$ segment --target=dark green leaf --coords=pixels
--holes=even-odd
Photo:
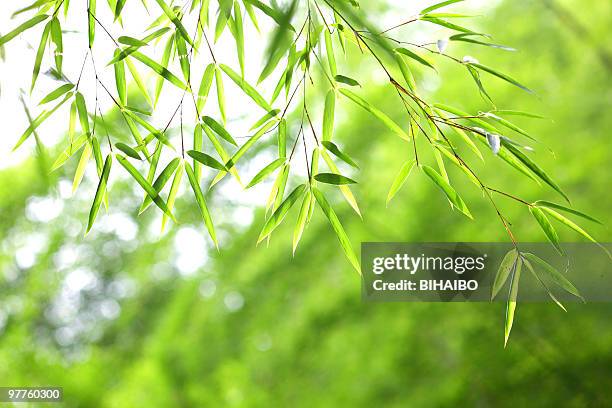
[[[226,172],[227,170],[225,166],[209,155],[199,151],[191,150],[187,152],[189,156],[198,161],[198,162],[214,169]]]
[[[422,168],[423,170],[434,183],[438,185],[445,194],[451,203],[460,211],[469,218],[472,219],[473,218],[467,206],[463,200],[453,187],[438,173],[432,168],[424,165]]]
[[[270,217],[266,222],[258,238],[258,244],[265,239],[278,227],[285,217],[290,209],[294,204],[305,192],[307,188],[307,184],[302,184],[294,189]]]
[[[314,176],[314,178],[316,181],[328,184],[337,185],[341,185],[356,184],[357,182],[347,177],[338,174],[332,173],[320,173]]]
[[[92,227],[96,217],[99,210],[100,205],[106,193],[106,188],[110,171],[112,164],[112,155],[109,154],[106,158],[97,188],[93,203],[89,213],[88,224],[87,228],[86,233],[90,231]]]
[[[334,77],[335,81],[351,86],[361,86],[358,81],[355,80],[351,78],[347,77],[343,75],[337,75]]]
[[[550,241],[560,254],[564,253],[562,247],[561,249],[559,238],[557,232],[541,209],[534,207],[530,207],[529,209],[531,213],[537,221],[541,228],[544,232],[549,241]]]
[[[420,63],[435,70],[435,67],[428,61],[422,57],[415,53],[405,48],[396,48],[395,51],[400,54],[407,56]]]
[[[202,119],[204,123],[208,126],[216,133],[221,137],[227,141],[237,147],[237,144],[233,137],[227,131],[224,127],[213,118],[205,115]]]
[[[128,156],[137,160],[142,160],[142,159],[138,153],[132,148],[124,143],[119,142],[115,144],[116,149],[117,148]]]
[[[333,142],[327,141],[323,141],[322,143],[326,149],[339,158],[348,164],[356,168],[360,168],[359,167],[356,162],[352,160],[349,156],[340,150],[337,145],[336,146]]]

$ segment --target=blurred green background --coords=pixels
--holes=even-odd
[[[182,199],[177,208],[181,225],[159,235],[159,218],[149,213],[136,219],[137,201],[142,194],[122,182],[113,186],[110,214],[101,214],[92,234],[82,238],[92,193],[64,199],[76,162],[48,178],[40,160],[33,159],[20,167],[0,171],[0,385],[63,385],[66,406],[100,407],[237,406],[542,406],[597,407],[612,406],[612,335],[610,304],[569,304],[567,314],[552,304],[519,304],[509,347],[503,350],[504,304],[365,304],[361,302],[359,278],[345,259],[334,235],[318,209],[294,258],[290,255],[294,215],[275,233],[269,247],[255,245],[264,210],[256,212],[252,225],[236,225],[229,216],[241,210],[228,200],[209,198],[222,235],[220,254],[205,255],[195,273],[181,273],[176,263],[189,262],[179,243],[206,236],[191,199]],[[556,152],[554,156],[537,144],[535,156],[572,198],[574,206],[608,222],[612,206],[610,160],[611,101],[609,27],[612,8],[610,1],[524,1],[506,1],[475,22],[499,42],[520,49],[517,53],[452,45],[448,52],[459,57],[467,54],[511,74],[538,92],[539,98],[525,94],[491,77],[482,77],[498,107],[539,112],[551,120],[517,120]],[[365,217],[362,222],[334,190],[327,189],[356,249],[361,241],[506,241],[506,236],[488,203],[460,172],[450,171],[476,218],[473,222],[450,210],[446,201],[425,177],[415,172],[387,210],[384,201],[391,181],[411,150],[346,101],[337,136],[363,167],[355,191]],[[419,79],[432,99],[475,111],[487,108],[464,69],[441,62],[439,83],[431,75]],[[487,164],[469,158],[489,182],[528,200],[545,199],[560,201],[553,191],[525,179],[483,149]],[[545,239],[526,209],[498,198],[520,241],[541,241]],[[371,86],[359,92],[389,113],[399,108],[386,87]],[[608,228],[586,225],[601,242],[612,238]],[[350,73],[365,80],[372,65],[365,64]],[[580,240],[577,234],[558,228],[564,241]]]

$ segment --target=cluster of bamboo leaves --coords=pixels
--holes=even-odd
[[[460,143],[484,161],[479,145],[532,181],[549,186],[569,203],[569,199],[556,182],[528,155],[532,149],[524,143],[536,141],[528,132],[510,121],[514,117],[542,118],[527,112],[496,109],[481,77],[491,76],[527,92],[534,92],[515,79],[469,56],[459,57],[446,53],[450,43],[458,42],[512,51],[510,47],[490,42],[490,37],[455,22],[466,15],[440,10],[462,0],[438,2],[383,32],[366,17],[355,0],[293,0],[280,7],[275,1],[243,0],[191,0],[181,4],[160,0],[140,0],[153,19],[140,39],[124,35],[114,38],[107,27],[121,27],[126,0],[106,0],[116,20],[103,23],[97,16],[97,0],[88,0],[86,13],[88,56],[93,64],[97,35],[110,36],[116,47],[112,55],[105,56],[105,69],[114,70],[115,87],[102,83],[94,66],[96,83],[118,108],[133,139],[132,145],[113,141],[111,135],[96,132],[96,122],[104,117],[97,106],[88,106],[79,86],[81,77],[68,79],[63,72],[62,22],[71,6],[70,0],[38,0],[15,13],[15,17],[31,16],[15,29],[0,37],[0,47],[32,27],[44,24],[34,63],[31,90],[35,87],[47,49],[53,52],[52,70],[61,84],[40,101],[42,109],[19,139],[15,148],[23,144],[45,120],[65,105],[70,104],[67,146],[53,165],[54,171],[76,156],[80,156],[73,183],[76,190],[92,157],[96,164],[99,180],[89,217],[87,231],[91,230],[102,203],[108,207],[107,184],[116,161],[145,191],[140,213],[153,204],[163,213],[162,229],[169,219],[176,222],[172,209],[185,174],[199,208],[205,225],[214,244],[218,246],[213,219],[206,204],[209,190],[228,175],[241,184],[239,162],[257,143],[265,143],[271,134],[278,144],[278,157],[263,168],[244,188],[251,188],[269,177],[276,176],[267,204],[266,219],[258,241],[269,240],[272,233],[286,218],[293,206],[299,206],[293,241],[294,252],[317,206],[321,209],[333,229],[348,260],[359,273],[360,266],[349,239],[327,196],[332,192],[323,186],[335,187],[360,217],[359,205],[350,187],[357,182],[339,171],[339,161],[358,170],[358,161],[350,157],[333,135],[337,105],[345,100],[363,109],[411,147],[415,155],[406,158],[388,192],[387,205],[398,192],[415,168],[423,172],[440,190],[453,208],[472,219],[470,209],[450,180],[446,168],[449,164],[461,170],[484,194],[496,210],[502,224],[516,246],[516,241],[504,216],[498,211],[494,196],[499,195],[527,207],[546,236],[559,252],[563,253],[552,219],[595,242],[592,236],[567,216],[595,219],[568,206],[545,201],[530,202],[490,187],[478,176],[458,150]],[[436,72],[436,59],[449,59],[464,67],[485,101],[492,103],[489,112],[469,113],[450,105],[430,103],[421,97],[412,71],[418,66]],[[388,78],[390,91],[406,109],[400,121],[392,118],[358,94],[361,84],[341,71],[339,55],[358,52],[375,61]],[[152,125],[148,119],[167,85],[179,88],[184,94],[170,121],[184,104],[193,104],[196,114],[192,140],[185,141],[181,126],[181,147],[167,135],[168,125],[163,130]],[[240,145],[228,127],[224,84],[231,80],[261,111],[261,119],[254,123],[247,141]],[[245,77],[245,25],[250,24],[259,30],[260,19],[269,19],[276,27],[269,39],[261,72],[254,84]],[[506,329],[509,334],[522,264],[532,271],[531,263],[543,264],[530,255],[515,251],[500,270],[498,285],[512,275]],[[449,36],[425,45],[393,37],[396,29],[417,22],[447,28]],[[215,59],[214,43],[226,30],[234,37],[238,68],[233,68]],[[308,87],[325,91],[322,128],[316,130],[306,95]],[[302,144],[309,177],[291,188],[292,161]],[[151,109],[145,110],[131,106],[127,90],[130,77]],[[192,66],[197,55],[207,65],[201,78],[192,78]],[[416,139],[424,140],[436,163],[425,164]],[[146,55],[149,48],[159,43],[164,47],[162,59],[157,61]],[[259,91],[262,81],[276,81],[272,95],[265,97]],[[157,78],[152,93],[141,73],[142,68]],[[289,134],[289,116],[300,118],[298,134]],[[158,169],[161,155],[173,158],[166,167]],[[574,288],[555,274],[558,283],[567,290]],[[208,188],[203,188],[204,173],[211,176]],[[306,137],[316,146],[307,153]],[[210,99],[216,96],[216,110],[210,110]],[[324,80],[316,82],[312,79],[315,72]],[[205,151],[205,139],[213,148]],[[177,64],[181,73],[172,71]]]

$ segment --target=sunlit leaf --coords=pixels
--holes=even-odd
[[[38,15],[25,22],[13,30],[6,34],[0,37],[0,47],[2,46],[23,32],[31,28],[45,20],[50,16],[47,15]]]
[[[125,66],[123,61],[114,64],[115,81],[119,99],[122,105],[127,105],[127,85],[125,73]],[[115,55],[117,55],[120,51],[115,49]]]
[[[550,241],[560,254],[564,253],[560,245],[560,241],[557,232],[541,209],[534,207],[530,207],[529,210],[536,220],[545,234],[548,240]]]
[[[45,104],[53,101],[69,92],[73,89],[74,89],[74,84],[65,84],[60,86],[51,92],[42,99],[39,103],[39,105]]]
[[[504,257],[498,269],[492,286],[491,299],[492,300],[494,299],[504,285],[510,275],[512,270],[516,267],[516,263],[518,262],[518,257],[519,255],[516,249],[511,249]]]
[[[328,219],[338,238],[345,254],[347,258],[356,271],[361,275],[361,270],[358,259],[353,250],[349,239],[341,223],[336,214],[326,199],[322,192],[313,187],[312,192],[318,204]]]
[[[132,55],[141,62],[146,65],[159,75],[168,81],[176,86],[181,89],[186,89],[187,87],[180,79],[166,68],[143,54],[137,51],[135,51]],[[158,98],[157,93],[156,95],[156,101]]]
[[[229,67],[223,64],[219,64],[221,69],[236,85],[242,89],[245,94],[249,96],[252,100],[265,110],[271,112],[272,108],[266,101],[259,93],[258,91],[249,84],[241,77]]]
[[[351,86],[360,86],[359,82],[353,79],[343,75],[337,75],[334,77],[335,81]]]
[[[100,205],[106,193],[106,188],[110,171],[112,164],[112,155],[109,154],[106,158],[104,164],[100,180],[97,187],[96,192],[92,206],[89,213],[88,222],[86,233],[90,231],[92,227],[100,207]]]
[[[51,31],[50,33],[51,37],[51,41],[54,45],[55,49],[53,50],[56,67],[58,73],[62,74],[63,60],[63,37],[61,25],[59,19],[56,17],[54,17],[51,22]]]
[[[387,207],[389,203],[405,183],[413,168],[416,163],[415,159],[405,162],[396,176],[387,195],[386,203]]]
[[[223,82],[221,72],[216,64],[214,69],[218,105],[219,110],[223,124],[227,122],[226,116],[225,101],[225,95]]]
[[[307,184],[301,184],[292,191],[282,203],[267,220],[258,238],[258,244],[265,239],[280,225],[290,209],[301,197],[305,192],[307,188]]]
[[[167,202],[167,206],[171,212],[174,208],[175,201],[181,184],[184,166],[182,160],[175,173],[168,197]],[[161,230],[163,233],[168,220],[168,216],[164,213],[162,217],[162,223]]]
[[[167,68],[172,52],[174,48],[175,40],[175,36],[173,33],[168,39],[165,46],[161,61],[161,65],[163,68]],[[154,98],[154,105],[157,105],[164,83],[164,78],[165,77],[161,76],[157,79],[156,84]],[[135,49],[132,53],[137,51]]]
[[[359,168],[358,164],[349,156],[345,153],[340,150],[337,145],[336,146],[333,142],[327,141],[323,141],[322,143],[327,150],[346,163],[356,168]]]
[[[333,46],[332,39],[330,31],[326,29],[324,32],[324,38],[327,58],[331,73],[334,78],[337,74],[337,66]]]
[[[303,233],[305,226],[307,222],[310,208],[312,201],[312,194],[309,190],[304,197],[298,216],[296,225],[294,229],[293,241],[293,245],[292,249],[294,255],[296,250]]]
[[[95,37],[95,31],[96,23],[95,19],[96,9],[96,0],[88,0],[88,5],[87,9],[88,15],[88,34],[89,48],[92,49]]]
[[[186,153],[195,160],[204,165],[217,170],[222,171],[227,171],[225,166],[209,155],[199,151],[191,150]]]
[[[402,47],[394,49],[397,53],[402,54],[422,64],[435,70],[435,67],[428,61],[422,57],[415,53],[405,48]]]
[[[286,163],[286,158],[280,158],[265,166],[262,170],[256,174],[246,187],[247,189],[252,187],[256,185],[267,178],[267,177],[284,164]]]
[[[121,36],[118,38],[118,42],[125,45],[136,47],[141,47],[146,46],[149,44],[147,42],[128,36]],[[116,59],[118,55],[115,55]]]
[[[440,2],[426,8],[420,11],[421,12],[418,13],[422,15],[451,4],[456,3],[463,1],[464,0],[445,0],[447,1]]]
[[[159,195],[174,173],[175,173],[182,159],[176,158],[171,161],[168,164],[160,173],[153,183],[152,186],[157,193]],[[147,194],[139,211],[139,214],[143,213],[150,205],[153,201],[150,195]],[[168,206],[169,211],[171,211],[170,207]]]
[[[481,70],[493,75],[510,83],[529,93],[535,93],[530,89],[521,84],[513,78],[507,75],[502,73],[482,64],[478,63],[470,63],[469,65],[473,66]]]
[[[209,234],[216,247],[218,248],[218,243],[212,218],[208,209],[205,198],[199,184],[199,182],[196,178],[194,171],[189,163],[185,162],[185,168],[186,172],[197,202],[200,210],[201,215],[205,224]]]
[[[437,172],[432,168],[423,164],[422,169],[427,175],[445,194],[451,203],[460,211],[469,218],[471,219],[473,218],[467,206],[463,200],[453,187]]]
[[[513,264],[509,298],[508,299],[506,309],[506,314],[504,330],[504,347],[506,347],[513,324],[516,309],[519,284],[521,273],[522,265],[522,261],[519,256]]]
[[[142,160],[142,159],[138,153],[132,148],[124,143],[120,142],[115,144],[116,149],[117,148],[128,156],[134,159],[138,160]]]
[[[48,41],[51,28],[51,21],[45,27],[41,36],[35,59],[30,90],[33,91],[37,78],[39,74],[43,56],[44,56],[44,52]]]
[[[544,207],[551,208],[570,213],[583,218],[599,224],[603,224],[598,220],[582,212],[575,210],[571,208],[547,201],[543,200],[539,200],[533,204],[539,207]]]
[[[197,106],[198,114],[202,112],[208,97],[215,71],[215,65],[211,63],[206,68],[203,74],[198,93],[197,102]]]
[[[213,118],[205,115],[202,119],[204,123],[208,126],[216,133],[221,137],[227,141],[237,147],[237,144],[233,137],[229,133],[224,127]]]
[[[171,7],[170,7],[162,0],[155,0],[162,9],[166,15],[173,23],[185,41],[187,41],[192,47],[194,44],[185,28],[174,12]]]
[[[73,180],[72,193],[76,191],[82,180],[88,163],[92,153],[92,149],[90,144],[87,144],[84,148],[76,168],[75,173]]]

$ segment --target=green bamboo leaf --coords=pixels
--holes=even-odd
[[[327,92],[325,103],[323,120],[323,124],[322,141],[331,141],[332,139],[334,126],[335,114],[335,109],[336,95],[333,89]]]
[[[115,21],[119,18],[123,9],[125,5],[127,0],[117,0],[114,12],[114,17]]]
[[[127,85],[125,73],[125,65],[123,61],[114,64],[115,81],[119,99],[119,100],[123,106],[127,105]],[[115,55],[117,55],[120,51],[115,49]]]
[[[491,112],[488,112],[483,115],[487,118],[493,120],[507,128],[512,130],[528,138],[533,141],[536,141],[536,139],[530,135],[524,130],[518,126],[505,119],[498,116]]]
[[[187,31],[179,19],[174,12],[171,7],[170,7],[162,0],[155,0],[162,9],[163,11],[176,27],[178,31],[183,38],[188,43],[189,43],[193,48],[194,44],[189,35]]]
[[[387,197],[386,204],[387,206],[392,199],[397,193],[403,185],[407,179],[415,165],[417,161],[411,160],[405,163],[400,170],[396,176],[390,189]]]
[[[504,257],[499,267],[497,272],[492,286],[491,299],[492,300],[494,299],[504,285],[511,273],[516,267],[516,263],[518,262],[518,257],[519,255],[516,249],[511,249]]]
[[[422,64],[435,70],[435,67],[428,61],[422,57],[415,53],[405,48],[402,47],[394,49],[397,53],[402,54]]]
[[[414,77],[403,56],[396,53],[394,56],[404,79],[409,89],[414,92],[416,88],[416,83]]]
[[[419,18],[419,20],[429,22],[433,24],[441,26],[457,31],[471,34],[475,35],[479,34],[470,29],[461,26],[433,16],[424,15]]]
[[[161,198],[158,193],[152,185],[128,162],[126,158],[120,155],[116,155],[117,159],[119,162],[137,182],[145,191],[152,199],[155,204],[174,221],[176,222],[176,220],[168,208],[165,202]]]
[[[152,185],[158,195],[159,195],[172,176],[176,171],[182,161],[178,158],[176,158],[171,161],[168,164],[161,172],[155,180]],[[147,193],[139,211],[139,214],[141,214],[151,205],[153,201]],[[169,205],[168,207],[169,211],[171,212]]]
[[[275,211],[266,222],[258,238],[258,244],[265,239],[278,227],[285,217],[290,209],[301,197],[305,192],[307,188],[307,184],[301,184],[293,190],[277,209]]]
[[[171,186],[167,201],[167,204],[170,211],[172,211],[174,208],[175,201],[181,184],[184,166],[183,162],[181,162],[176,171]],[[163,214],[162,219],[162,224],[161,229],[162,233],[163,233],[169,217],[165,214]]]
[[[478,71],[474,68],[469,65],[466,65],[466,67],[471,76],[476,84],[482,97],[486,99],[488,102],[492,102],[492,99],[486,90],[480,79],[480,75]]]
[[[133,63],[131,59],[127,58],[125,62],[131,75],[140,91],[142,95],[145,99],[149,106],[153,107],[154,105],[153,101],[152,101],[148,91],[147,86],[141,77],[137,69]],[[162,81],[163,83],[163,78]]]
[[[353,162],[352,158],[340,150],[337,145],[336,146],[333,142],[327,141],[323,141],[322,143],[325,148],[334,155],[342,160],[346,163],[358,169],[359,168],[358,164],[354,161]]]
[[[217,94],[218,106],[222,121],[223,125],[227,122],[226,115],[225,102],[225,98],[224,87],[221,72],[217,66],[215,66],[215,79]]]
[[[118,38],[118,42],[122,44],[139,48],[139,47],[143,47],[148,45],[148,43],[142,40],[137,39],[129,36],[121,36]],[[116,59],[118,55],[115,55]]]
[[[51,21],[45,27],[41,36],[40,42],[37,51],[35,59],[30,90],[31,92],[34,88],[37,78],[39,74],[43,56],[44,56],[44,52],[48,41],[51,28]]]
[[[584,299],[576,287],[559,271],[547,262],[535,255],[530,253],[522,253],[522,256],[535,265],[540,266],[545,273],[547,277],[551,279],[557,285],[569,293],[583,300],[584,302]]]
[[[278,135],[277,139],[278,149],[278,153],[280,158],[287,158],[287,123],[284,118],[279,122],[278,129]]]
[[[50,16],[46,15],[37,15],[3,36],[0,36],[0,47],[7,43],[20,34],[25,31],[46,20]]]
[[[463,200],[453,187],[438,173],[432,168],[425,165],[421,167],[427,175],[445,194],[451,203],[460,211],[469,218],[473,220],[473,218],[467,206]]]
[[[456,3],[463,1],[464,0],[449,0],[441,2],[435,4],[420,11],[419,14],[423,15],[435,10],[446,6],[451,4]]]
[[[526,87],[517,81],[513,78],[507,75],[479,63],[469,63],[469,65],[473,66],[481,70],[498,77],[499,78],[504,80],[529,93],[533,93],[535,92]]]
[[[175,75],[166,68],[143,54],[137,51],[135,51],[132,55],[141,62],[146,65],[159,75],[174,85],[183,90],[188,87]]]
[[[338,82],[351,86],[361,86],[359,82],[353,79],[343,75],[335,75],[334,79],[337,83]]]
[[[198,93],[197,104],[197,108],[198,114],[203,111],[206,102],[209,94],[212,83],[213,78],[215,71],[215,65],[211,62],[206,68],[203,74]]]
[[[124,59],[140,48],[141,46],[132,45],[125,49],[121,50],[120,54],[114,57],[106,66],[109,66],[115,63]],[[136,40],[143,44],[148,45],[152,41],[161,36],[171,29],[167,27],[164,27],[157,30],[151,34],[145,37],[141,40]]]
[[[112,164],[112,155],[109,154],[106,158],[104,164],[99,183],[96,192],[92,206],[90,210],[87,229],[86,234],[90,231],[92,227],[100,207],[101,202],[106,194],[106,188],[108,181],[108,179]]]
[[[19,148],[40,125],[61,107],[66,101],[70,99],[71,95],[66,95],[63,99],[50,110],[44,110],[32,121],[30,123],[27,129],[23,133],[13,148],[13,152],[14,151]]]
[[[285,158],[279,158],[268,165],[255,175],[245,188],[247,189],[252,187],[264,180],[272,173],[287,162]]]
[[[72,193],[76,191],[82,180],[86,169],[87,164],[89,163],[89,159],[91,158],[92,150],[91,146],[88,143],[83,150],[77,166],[73,180],[73,184]]]
[[[155,138],[174,150],[173,146],[165,135],[146,121],[138,116],[137,114],[131,111],[126,109],[127,110],[122,111],[128,116],[139,124],[148,131],[153,138]],[[151,142],[146,140],[145,140],[146,143]]]
[[[55,50],[53,50],[56,67],[59,74],[62,74],[63,58],[63,36],[60,21],[55,16],[51,21],[51,30],[50,28],[51,41],[55,46]]]
[[[162,150],[164,145],[158,140],[154,151],[150,159],[150,164],[146,179],[149,183],[153,183],[161,155]],[[145,193],[143,200],[143,202],[148,198],[148,194]],[[139,213],[142,212],[142,205],[141,209]]]
[[[209,167],[220,171],[227,172],[225,166],[209,155],[199,151],[191,150],[186,153],[192,158],[200,163],[205,165]]]
[[[206,126],[202,126],[202,128],[213,145],[223,163],[228,163],[230,161],[230,157],[223,147],[223,146],[217,138],[214,133],[210,128]],[[226,167],[239,184],[239,185],[243,186],[241,180],[236,168],[234,167],[231,168],[226,164]],[[224,177],[225,177],[226,173],[220,172],[216,176],[211,183],[210,188],[211,188]]]
[[[75,96],[76,105],[79,119],[83,133],[89,135],[91,134],[90,130],[88,113],[85,100],[83,96],[80,92],[77,92]]]
[[[560,254],[564,253],[560,245],[560,241],[557,233],[555,229],[550,222],[542,210],[536,207],[530,207],[529,209],[531,213],[538,223],[545,234],[548,240],[550,241]]]
[[[328,219],[338,238],[347,258],[356,271],[361,274],[359,262],[353,250],[349,239],[340,221],[332,208],[324,196],[322,192],[313,187],[312,191],[316,201]]]
[[[88,0],[88,6],[87,10],[88,14],[88,42],[90,50],[93,46],[95,35],[95,31],[96,23],[95,19],[96,9],[96,0]]]
[[[535,270],[529,261],[525,258],[522,259],[524,265],[545,289],[550,298],[564,311],[567,312],[567,310],[563,305],[557,298],[550,290],[548,287],[536,272]]]
[[[162,56],[161,65],[163,68],[167,68],[172,53],[174,48],[175,40],[175,34],[169,36],[168,40],[165,45],[163,54]],[[163,87],[165,81],[163,76],[159,76],[156,82],[155,92],[154,97],[154,106],[156,106],[162,91]],[[132,54],[137,51],[135,49]]]
[[[71,91],[74,87],[75,85],[70,83],[69,84],[65,84],[60,86],[51,92],[42,99],[39,103],[39,105],[45,104],[53,101],[66,94]]]
[[[128,156],[137,160],[142,160],[142,159],[138,153],[132,148],[124,143],[119,142],[115,144],[116,149],[117,148]]]
[[[503,115],[516,116],[520,116],[529,118],[540,119],[545,119],[545,117],[540,115],[522,111],[514,110],[495,110],[494,113]]]
[[[176,37],[176,47],[180,65],[183,76],[186,82],[190,83],[190,66],[189,57],[185,41],[182,36],[178,35]]]
[[[207,206],[205,198],[200,187],[199,182],[196,178],[194,171],[189,163],[185,163],[185,169],[192,188],[197,202],[200,209],[201,215],[209,233],[209,234],[215,245],[218,249],[218,244],[215,231],[213,222]]]
[[[504,331],[504,347],[506,347],[513,324],[516,309],[519,284],[522,266],[522,261],[520,257],[514,263],[512,274],[510,293],[507,303],[506,310],[506,315]]]
[[[397,135],[406,140],[410,140],[408,134],[398,125],[390,118],[384,113],[357,95],[347,89],[340,88],[339,92],[367,111],[371,113],[391,130],[397,134]]]
[[[53,172],[58,169],[62,167],[69,159],[83,147],[87,141],[86,135],[80,135],[79,137],[71,141],[71,142],[58,156],[54,163],[52,164],[50,172]]]
[[[332,173],[320,173],[314,176],[315,181],[321,182],[326,184],[339,185],[356,184],[357,182],[347,177],[338,174]]]
[[[327,58],[331,73],[334,78],[337,74],[337,66],[335,57],[334,52],[332,39],[331,35],[330,30],[324,30],[324,38]]]
[[[203,116],[202,119],[204,123],[208,126],[216,133],[221,137],[227,141],[237,147],[237,144],[233,137],[229,133],[222,125],[210,116]]]
[[[258,32],[260,32],[260,30],[258,22],[257,17],[254,10],[252,5],[245,0],[243,3],[252,23],[257,31]]]
[[[296,225],[294,230],[293,241],[293,255],[295,255],[295,252],[300,241],[307,222],[311,204],[312,202],[312,193],[309,191],[307,191],[301,206],[298,216]]]
[[[504,147],[514,156],[528,168],[543,181],[551,187],[560,194],[569,202],[569,198],[561,189],[552,179],[549,175],[527,156],[521,151],[506,140],[502,138],[501,142]]]
[[[199,151],[203,151],[203,136],[202,125],[198,123],[194,129],[193,150]],[[202,172],[202,165],[198,161],[194,159],[193,164],[194,173],[198,181],[201,180]]]
[[[232,169],[240,158],[264,135],[274,126],[276,122],[275,120],[272,120],[258,130],[254,135],[250,137],[246,143],[242,145],[238,151],[232,157],[226,164],[227,169]]]
[[[273,212],[280,206],[283,200],[290,170],[290,163],[286,163],[283,167],[279,173],[278,181],[275,186],[276,193],[274,195],[274,199],[270,201],[272,204],[271,208]]]
[[[563,224],[567,227],[577,232],[589,240],[593,242],[603,249],[610,258],[612,258],[612,254],[602,245],[597,242],[593,237],[582,228],[572,221],[567,218],[561,214],[555,211],[550,208],[543,206],[545,207],[540,207],[542,211],[548,214]]]
[[[345,199],[361,219],[362,218],[358,204],[349,186],[347,185],[340,185],[339,188],[343,195]],[[336,174],[341,174],[338,168],[329,155],[325,150],[321,150],[320,153],[323,158],[331,171]]]
[[[244,77],[244,30],[243,26],[242,13],[238,2],[236,0],[234,3],[234,21],[235,31],[234,35],[236,43],[236,49],[242,77]]]
[[[258,91],[249,84],[241,77],[229,67],[223,64],[219,64],[221,69],[236,85],[242,89],[245,94],[251,98],[254,102],[267,111],[271,111],[272,107],[266,101],[259,93]]]
[[[543,200],[539,200],[533,204],[539,207],[544,207],[551,208],[559,210],[570,213],[588,220],[596,223],[602,225],[600,221],[582,212],[551,202]]]
[[[517,50],[514,48],[503,45],[485,42],[466,37],[464,32],[464,34],[457,34],[450,37],[449,40],[454,41],[458,41],[470,43],[485,46],[513,52]],[[470,35],[474,35],[472,32]]]
[[[268,122],[270,119],[274,118],[280,113],[280,109],[272,109],[274,110],[268,112],[259,119],[249,130],[252,131],[259,128],[261,126]]]

